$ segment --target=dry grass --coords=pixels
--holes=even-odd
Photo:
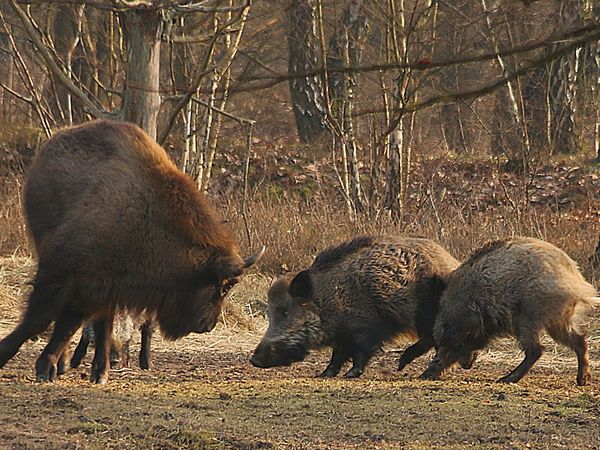
[[[490,240],[522,235],[536,237],[553,243],[564,250],[579,263],[584,274],[591,280],[597,282],[600,274],[592,272],[588,259],[593,252],[600,232],[600,221],[595,217],[583,219],[577,215],[562,211],[558,212],[546,207],[518,213],[508,207],[480,212],[457,207],[451,204],[426,204],[414,212],[410,221],[399,224],[392,221],[389,216],[362,217],[350,222],[345,211],[331,202],[316,201],[309,205],[290,198],[276,202],[257,200],[250,205],[252,248],[264,242],[268,249],[260,265],[261,271],[278,274],[308,266],[316,254],[327,247],[360,234],[400,234],[420,236],[437,240],[459,259],[467,256],[474,250]],[[239,236],[245,236],[243,221],[233,205],[222,213],[230,219]],[[251,251],[244,238],[243,243],[247,252]],[[600,196],[594,200],[600,203]]]
[[[0,176],[0,255],[30,255],[31,251],[29,245],[25,223],[21,207],[22,178],[19,176],[9,176]]]
[[[24,300],[30,288],[29,282],[32,278],[35,267],[35,261],[28,257],[12,256],[6,257],[0,257],[0,323],[11,323],[10,317],[18,316],[24,303]]]

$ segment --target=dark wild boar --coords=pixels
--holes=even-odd
[[[146,312],[154,316],[164,336],[169,339],[177,339],[193,332],[203,333],[211,330],[216,324],[226,292],[247,267],[256,262],[261,252],[245,260],[240,255],[237,241],[190,178],[177,169],[164,150],[139,128],[131,124],[99,120],[60,131],[43,146],[30,167],[24,191],[24,210],[38,254],[38,266],[27,308],[19,325],[0,342],[0,368],[9,361],[28,338],[42,332],[54,321],[55,325],[51,338],[36,363],[36,376],[39,381],[55,380],[57,372],[57,361],[76,330],[87,320],[93,320],[96,345],[91,374],[92,382],[104,383],[108,380],[109,358],[114,314],[122,309],[137,315]]]
[[[335,377],[345,362],[351,358],[354,366],[344,375],[350,378],[360,376],[373,354],[389,339],[402,334],[418,337],[418,341],[407,349],[400,358],[399,370],[433,347],[432,329],[444,278],[460,264],[439,245],[428,239],[392,237],[359,237],[319,253],[309,268],[295,275],[289,274],[276,281],[270,290],[268,306],[269,326],[251,359],[253,365],[264,368],[284,365],[303,360],[310,350],[330,345],[333,349],[331,360],[321,377]]]
[[[437,379],[443,371],[466,354],[486,347],[492,339],[504,336],[514,336],[525,353],[525,358],[513,371],[501,378],[499,382],[518,382],[542,355],[543,347],[540,342],[540,334],[545,329],[554,340],[569,347],[577,354],[578,362],[577,385],[584,385],[590,377],[586,336],[579,328],[578,317],[583,308],[598,301],[594,287],[585,281],[576,264],[565,252],[546,242],[531,238],[514,238],[490,243],[478,250],[449,277],[447,288],[442,297],[434,331],[437,352],[429,367],[421,376],[425,379]]]

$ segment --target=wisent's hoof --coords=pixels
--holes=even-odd
[[[36,364],[36,382],[54,382],[57,376],[57,369],[56,365],[49,361],[47,358],[41,357]]]
[[[103,385],[107,383],[109,378],[108,373],[99,373],[92,371],[90,379],[91,382],[96,384]]]

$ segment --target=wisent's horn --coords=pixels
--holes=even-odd
[[[248,268],[254,265],[261,258],[264,253],[266,249],[267,248],[263,245],[261,249],[259,251],[252,255],[248,257],[244,260],[244,268]]]

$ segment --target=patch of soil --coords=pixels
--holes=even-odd
[[[327,363],[328,352],[319,352],[293,367],[263,370],[252,367],[248,361],[254,343],[243,338],[238,351],[206,348],[210,335],[201,336],[195,349],[191,348],[193,336],[182,344],[163,344],[155,341],[154,370],[144,372],[136,368],[113,371],[108,386],[95,386],[87,381],[89,366],[69,372],[55,384],[38,384],[33,381],[34,363],[43,343],[27,343],[22,350],[0,373],[0,448],[51,448],[162,448],[257,449],[286,448],[310,449],[331,448],[597,448],[600,438],[600,383],[594,382],[588,387],[575,387],[575,358],[551,349],[519,385],[504,385],[493,382],[519,361],[519,354],[513,350],[501,348],[483,355],[472,371],[457,370],[446,375],[443,381],[424,382],[415,378],[425,368],[428,358],[423,358],[401,373],[394,371],[400,353],[391,350],[378,355],[360,380],[314,378]],[[227,330],[220,329],[212,339],[222,339]]]

